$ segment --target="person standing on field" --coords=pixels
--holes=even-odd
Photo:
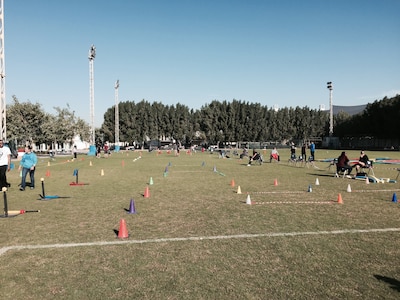
[[[29,172],[30,176],[30,189],[34,189],[35,185],[34,175],[37,162],[37,158],[36,153],[32,152],[32,148],[30,145],[25,147],[25,153],[22,158],[20,163],[19,170],[21,171],[22,168],[22,175],[21,182],[20,191],[24,191],[25,190],[26,182],[26,177]]]
[[[7,182],[6,171],[10,171],[11,163],[11,152],[9,147],[8,146],[4,146],[4,144],[3,140],[0,140],[0,188],[6,187],[7,189],[10,185]]]
[[[314,142],[311,142],[310,147],[309,145],[310,149],[310,154],[312,158],[312,160],[315,160],[315,146]]]

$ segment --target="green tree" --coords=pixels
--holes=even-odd
[[[45,122],[50,119],[46,113],[45,113],[40,104],[36,103],[34,104],[30,102],[20,103],[16,96],[12,96],[12,104],[7,106],[7,134],[9,138],[17,139],[22,146],[26,141],[40,143],[47,141],[43,131]]]

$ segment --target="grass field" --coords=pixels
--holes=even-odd
[[[59,157],[49,163],[49,158],[40,158],[36,173],[36,190],[18,191],[19,173],[14,169],[7,175],[12,185],[6,194],[9,210],[40,210],[40,213],[28,213],[14,217],[0,219],[0,299],[398,299],[400,295],[400,204],[392,201],[395,194],[400,196],[400,183],[374,183],[344,178],[335,178],[328,162],[315,162],[317,168],[288,165],[289,150],[281,150],[282,162],[248,167],[247,162],[236,157],[220,159],[216,153],[181,154],[178,158],[172,154],[149,152],[130,152],[113,153],[109,158],[96,158],[82,155],[75,161],[68,161],[69,157]],[[398,165],[374,164],[374,172],[377,177],[396,179]],[[385,157],[400,159],[400,152],[368,152],[370,158]],[[340,151],[316,150],[317,159],[338,157]],[[44,201],[40,200],[42,176],[46,194],[70,197]],[[129,237],[125,239],[116,238],[122,218],[126,223]],[[73,175],[75,168],[79,171],[79,182],[88,185],[70,186],[77,179]],[[135,203],[136,214],[127,214],[131,199]],[[359,151],[348,151],[348,157],[357,159]],[[151,197],[143,197],[147,186]],[[339,193],[344,204],[337,204]],[[249,196],[253,205],[245,204]],[[237,193],[239,186],[242,194]]]

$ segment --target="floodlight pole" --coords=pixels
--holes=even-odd
[[[329,136],[333,136],[333,109],[332,100],[333,86],[332,82],[327,82],[327,88],[329,89],[330,93],[329,99],[330,107],[330,123],[329,132]]]
[[[115,89],[115,151],[118,152],[120,148],[119,143],[119,103],[118,94],[119,84],[119,80],[117,80],[114,87]]]
[[[5,68],[4,45],[4,1],[0,0],[0,115],[0,138],[6,141],[6,107],[5,86]]]
[[[94,115],[94,60],[96,53],[96,49],[94,45],[93,44],[90,48],[88,57],[89,61],[89,66],[90,88],[90,126],[91,130],[90,135],[90,149],[89,153],[94,156],[96,151],[95,142],[95,136]]]

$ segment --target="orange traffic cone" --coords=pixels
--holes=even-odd
[[[343,204],[343,202],[341,194],[339,192],[338,196],[338,200],[336,201],[340,204]]]
[[[234,179],[232,179],[230,184],[232,188],[233,187],[235,186],[235,182]]]
[[[145,190],[144,194],[144,198],[149,198],[150,196],[150,194],[149,187],[146,187]]]
[[[274,186],[277,186],[278,184],[278,182],[276,178],[274,181]]]
[[[48,169],[46,172],[46,177],[50,177],[50,171]]]
[[[129,234],[128,236],[128,231],[126,225],[126,223],[124,219],[122,219],[121,218],[120,223],[118,234],[118,238],[128,238]]]

